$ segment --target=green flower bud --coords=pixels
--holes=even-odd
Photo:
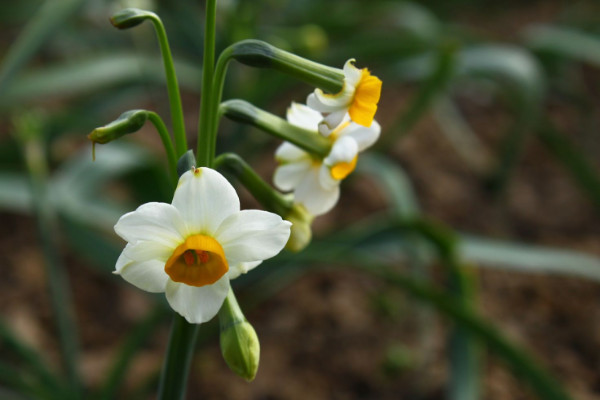
[[[311,224],[314,218],[301,204],[294,204],[289,214],[284,218],[292,223],[291,232],[290,237],[285,247],[288,250],[294,252],[298,252],[302,250],[310,243],[312,236]]]
[[[327,66],[304,58],[271,45],[265,42],[257,40],[250,39],[238,42],[234,44],[227,49],[230,57],[235,59],[239,62],[251,66],[261,68],[271,68],[277,70],[332,93],[336,93],[342,90],[344,79],[343,72],[339,69]]]
[[[135,8],[127,8],[116,13],[109,19],[112,25],[119,29],[126,29],[137,26],[143,22],[147,19],[157,19],[158,17],[152,12]]]
[[[260,353],[260,346],[258,338],[254,329],[250,323],[245,321],[238,321],[221,332],[220,337],[220,344],[223,357],[230,369],[239,376],[251,382],[254,378],[258,369]]]
[[[133,133],[142,128],[148,118],[148,111],[144,110],[131,110],[123,113],[118,118],[107,125],[95,129],[88,135],[88,139],[95,143],[104,144],[117,139],[127,134]]]
[[[260,344],[256,333],[254,329],[244,316],[238,304],[232,289],[230,289],[229,293],[219,313],[220,329],[220,344],[222,355],[228,366],[234,373],[248,381],[252,381],[254,379],[258,369],[260,354]]]

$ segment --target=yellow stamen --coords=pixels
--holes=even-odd
[[[355,169],[357,162],[357,156],[355,156],[352,161],[348,162],[342,162],[338,163],[331,167],[330,172],[332,178],[337,180],[341,180],[348,176]]]
[[[214,238],[199,234],[188,237],[185,242],[178,246],[165,264],[165,271],[173,281],[184,283],[188,285],[198,287],[212,284],[219,280],[228,270],[228,264],[222,247]]]
[[[380,98],[382,83],[377,77],[371,75],[367,68],[363,68],[361,78],[356,88],[353,100],[348,111],[352,120],[358,124],[368,127],[372,124],[377,108],[377,104]]]

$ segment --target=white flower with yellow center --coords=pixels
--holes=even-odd
[[[376,142],[380,133],[380,126],[374,119],[368,128],[352,122],[346,117],[338,127],[327,136],[333,144],[330,153],[323,159],[319,159],[290,143],[285,142],[277,149],[275,157],[279,165],[275,172],[274,183],[282,191],[294,191],[294,201],[303,205],[308,212],[315,216],[328,212],[336,203],[339,197],[339,183],[354,170],[357,162],[358,154]],[[287,120],[292,124],[314,132],[315,135],[319,135],[318,128],[322,118],[321,114],[309,107],[294,102],[287,112]]]
[[[380,98],[382,83],[380,79],[370,74],[369,70],[365,68],[359,69],[354,66],[354,59],[350,59],[345,64],[343,68],[344,78],[343,88],[338,94],[326,94],[321,89],[317,89],[307,97],[307,105],[315,110],[327,114],[320,122],[319,131],[326,136],[339,126],[347,114],[354,123],[367,127],[371,126],[377,109],[377,104]]]
[[[240,210],[239,198],[230,183],[220,173],[208,168],[198,168],[182,174],[171,204],[154,202],[141,205],[138,209],[122,216],[115,226],[116,233],[128,242],[117,262],[115,272],[140,289],[151,292],[165,292],[170,306],[190,323],[201,323],[210,320],[219,310],[230,289],[230,280],[255,267],[264,260],[273,257],[283,249],[290,234],[290,223],[273,213],[256,210]]]

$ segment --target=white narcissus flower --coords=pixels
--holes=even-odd
[[[344,79],[343,89],[338,94],[326,94],[321,89],[317,89],[307,97],[307,105],[315,110],[327,114],[322,120],[319,126],[319,130],[323,135],[327,136],[340,124],[347,114],[350,116],[350,120],[360,125],[367,127],[371,126],[377,109],[377,104],[380,98],[382,83],[376,76],[372,76],[367,68],[359,69],[354,66],[354,59],[349,59],[343,67]]]
[[[283,249],[290,235],[290,223],[273,213],[256,210],[240,210],[239,198],[231,184],[220,173],[208,168],[196,168],[185,173],[181,176],[171,204],[154,202],[141,205],[138,209],[122,216],[115,226],[116,233],[128,242],[117,262],[115,272],[140,289],[151,292],[165,292],[170,306],[190,323],[203,323],[214,317],[221,307],[230,289],[230,280],[255,267],[264,260],[273,257]]]
[[[294,191],[294,201],[302,205],[311,214],[315,216],[328,212],[336,203],[339,197],[339,183],[355,169],[358,153],[373,145],[379,137],[381,127],[374,119],[368,128],[352,122],[346,117],[339,126],[328,135],[332,143],[332,147],[327,157],[320,159],[285,141],[277,150],[275,156],[279,165],[275,172],[274,183],[281,191]],[[294,102],[287,112],[287,119],[292,124],[313,131],[315,135],[319,135],[318,126],[322,118],[321,114],[309,107]]]

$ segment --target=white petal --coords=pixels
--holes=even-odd
[[[379,124],[374,120],[370,127],[365,127],[356,123],[352,123],[347,127],[340,132],[340,136],[346,136],[354,138],[357,142],[359,151],[362,151],[371,146],[377,141],[380,135],[381,128]]]
[[[166,284],[169,279],[168,275],[164,272],[164,267],[165,263],[157,260],[151,259],[140,261],[133,260],[127,255],[133,246],[127,245],[117,262],[115,273],[121,275],[125,280],[139,288],[146,291],[156,293],[165,291]]]
[[[125,256],[131,260],[139,262],[155,260],[163,263],[163,266],[176,248],[178,244],[173,246],[169,246],[150,241],[142,241],[127,245],[123,252]]]
[[[234,279],[241,275],[246,273],[262,263],[262,261],[256,261],[252,262],[245,262],[236,264],[232,266],[230,264],[229,269],[227,274],[230,280]]]
[[[329,113],[343,109],[347,109],[353,98],[355,89],[353,86],[345,84],[344,85],[341,92],[334,95],[324,93],[321,89],[317,89],[307,97],[307,105],[317,111],[322,112]]]
[[[305,159],[310,159],[310,155],[306,152],[298,147],[288,142],[283,142],[278,148],[275,153],[275,159],[282,163],[287,162],[291,162],[300,160]]]
[[[319,174],[321,168],[311,168],[311,173],[302,180],[294,192],[295,202],[302,204],[310,214],[316,216],[321,215],[329,211],[337,202],[339,198],[339,185],[335,185],[334,188],[327,190],[320,184]]]
[[[323,164],[319,171],[319,183],[325,190],[329,191],[334,190],[335,187],[339,185],[341,181],[333,178],[331,174],[330,168]]]
[[[196,287],[168,280],[166,287],[166,297],[171,307],[182,316],[190,323],[201,323],[206,322],[213,318],[219,311],[230,289],[229,278],[225,275],[213,284],[200,287]]]
[[[139,241],[151,241],[167,245],[171,245],[181,242],[183,239],[184,224],[178,210],[170,204],[153,202],[141,205],[138,209],[122,216],[117,223],[114,228],[117,234],[127,241],[131,243]]]
[[[187,227],[186,235],[201,233],[210,235],[215,232],[224,219],[240,210],[239,198],[233,186],[218,172],[209,168],[202,167],[193,171],[188,171],[181,176],[178,186],[175,192],[172,204],[178,209]]]
[[[352,87],[356,87],[360,81],[362,74],[362,70],[355,67],[354,65],[355,59],[348,59],[344,66],[343,70],[345,78],[345,82],[352,86]]]
[[[344,108],[340,110],[333,112],[329,114],[324,118],[322,123],[319,124],[319,131],[323,136],[328,137],[340,124],[344,122],[345,118],[348,114],[347,115],[347,110]]]
[[[275,171],[273,179],[275,186],[279,189],[285,191],[293,190],[310,170],[312,162],[309,160],[303,160],[301,161],[284,164],[278,167]]]
[[[287,111],[287,121],[293,125],[312,131],[317,131],[318,124],[323,119],[321,113],[305,105],[293,102]]]
[[[291,223],[283,220],[280,216],[269,212],[257,210],[244,210],[226,219],[215,234],[215,238],[222,246],[229,264],[235,264],[241,262],[247,262],[263,260],[273,257],[281,251],[289,238]]]
[[[342,136],[335,142],[328,156],[324,160],[324,164],[331,167],[338,163],[343,162],[350,163],[358,153],[358,144],[352,137],[348,136]]]

